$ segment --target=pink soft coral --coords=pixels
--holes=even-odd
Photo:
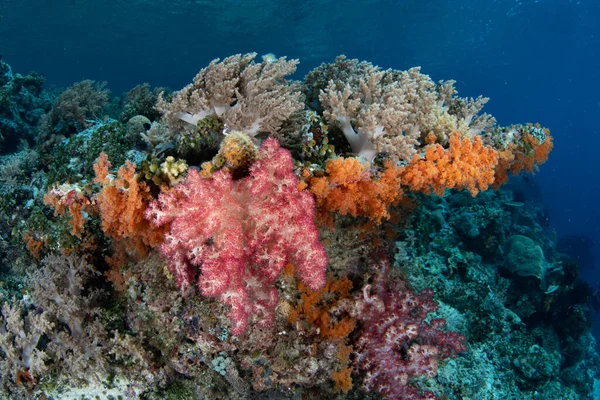
[[[197,281],[202,294],[208,297],[217,297],[231,308],[232,334],[239,335],[245,331],[250,314],[261,314],[263,325],[272,322],[278,297],[274,282],[288,262],[293,263],[300,278],[308,288],[316,290],[324,285],[327,260],[323,246],[318,242],[318,231],[314,225],[314,201],[311,195],[298,189],[290,152],[279,147],[277,140],[271,138],[265,140],[260,150],[260,159],[251,166],[249,176],[239,180],[233,180],[230,174],[220,170],[208,178],[202,178],[197,171],[191,169],[186,181],[160,196],[150,207],[145,216],[158,227],[170,223],[170,229],[160,250],[169,261],[169,269],[175,276],[178,286],[186,290]]]

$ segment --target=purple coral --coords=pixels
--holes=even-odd
[[[441,330],[445,325],[445,319],[433,319],[428,323],[424,321],[429,313],[437,311],[438,307],[433,300],[433,291],[426,289],[417,295],[407,288],[390,290],[387,286],[386,273],[390,266],[386,258],[379,263],[380,270],[375,276],[374,284],[363,287],[363,295],[359,302],[358,318],[361,322],[362,330],[356,344],[357,356],[356,362],[359,368],[367,372],[362,386],[368,391],[375,389],[387,399],[415,400],[420,399],[436,399],[432,392],[419,393],[418,388],[410,384],[410,378],[425,375],[432,378],[436,375],[439,361],[465,351],[464,336],[454,332],[445,332]]]

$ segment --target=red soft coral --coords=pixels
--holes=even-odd
[[[197,281],[202,294],[208,297],[217,297],[231,307],[232,333],[239,335],[245,331],[250,314],[261,314],[263,324],[271,324],[278,298],[274,282],[288,262],[293,263],[300,278],[309,288],[316,290],[325,284],[325,269],[327,261],[324,249],[318,240],[318,231],[314,224],[314,201],[311,195],[298,189],[298,181],[293,172],[293,163],[289,151],[281,148],[275,139],[266,139],[260,150],[260,159],[251,166],[249,176],[235,181],[227,171],[218,171],[209,178],[203,178],[196,170],[190,170],[186,180],[169,192],[161,194],[158,200],[152,204],[146,215],[156,226],[171,225],[161,249],[162,253],[169,261],[169,269],[175,275],[178,286],[186,290]]]

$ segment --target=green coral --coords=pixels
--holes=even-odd
[[[197,122],[196,130],[182,131],[177,142],[177,152],[183,156],[195,155],[200,154],[209,150],[215,150],[218,148],[223,135],[224,123],[216,116],[210,115]]]
[[[121,165],[126,161],[128,152],[135,144],[136,138],[131,136],[126,125],[116,121],[112,120],[105,123],[100,123],[76,135],[73,135],[56,146],[43,156],[49,160],[48,182],[70,182],[85,179],[89,180],[94,176],[93,165],[101,152],[105,152],[115,167]]]
[[[533,240],[525,236],[519,235],[514,235],[509,238],[506,246],[505,265],[509,270],[520,276],[534,276],[544,281],[545,276],[544,255],[540,246],[536,244]]]

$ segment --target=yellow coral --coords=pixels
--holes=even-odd
[[[167,181],[172,186],[173,186],[180,182],[184,177],[188,167],[185,161],[181,159],[177,160],[172,156],[168,156],[164,162],[160,166],[160,170],[162,174],[162,179]]]
[[[224,169],[230,172],[234,175],[243,175],[248,169],[253,162],[257,160],[259,155],[257,147],[251,138],[243,132],[233,131],[226,136],[221,143],[220,149],[218,153],[211,161],[203,163],[201,167],[202,168],[201,175],[206,177],[210,176],[213,172],[219,169]]]
[[[251,138],[247,135],[241,132],[234,131],[228,134],[222,141],[219,154],[224,157],[224,165],[229,168],[233,169],[246,168],[250,166],[258,157],[258,150]]]

